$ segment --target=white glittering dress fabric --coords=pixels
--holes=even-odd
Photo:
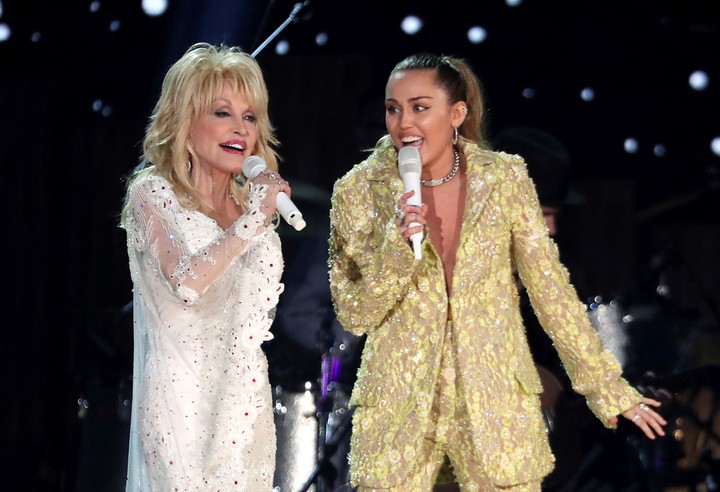
[[[269,331],[276,304],[283,289],[280,279],[283,267],[279,235],[271,228],[266,228],[259,205],[267,190],[265,186],[250,188],[248,211],[225,232],[208,216],[182,208],[166,179],[152,175],[138,180],[130,190],[130,205],[126,225],[130,266],[134,289],[134,331],[135,342],[132,415],[129,452],[127,491],[271,491],[274,470],[276,443],[267,361],[260,344],[273,337]]]

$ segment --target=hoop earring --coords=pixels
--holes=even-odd
[[[456,145],[458,141],[459,135],[458,127],[454,127],[454,133],[452,141],[453,146],[454,145]]]

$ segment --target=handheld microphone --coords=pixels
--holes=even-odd
[[[285,221],[297,231],[304,229],[306,225],[301,213],[285,192],[278,192],[276,199],[276,208]],[[243,163],[243,173],[246,178],[251,179],[257,176],[267,168],[266,162],[260,156],[252,155],[245,159]]]
[[[422,164],[419,152],[416,147],[408,146],[403,146],[398,153],[398,163],[399,171],[404,187],[404,192],[415,191],[414,195],[407,200],[407,204],[411,205],[422,206],[421,187],[421,174]],[[416,259],[422,259],[421,245],[423,233],[419,232],[414,234],[410,237]],[[409,227],[421,226],[417,222],[409,223]]]

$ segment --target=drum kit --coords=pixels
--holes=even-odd
[[[357,368],[356,359],[362,339],[358,338],[349,342],[342,340],[327,347],[316,358],[320,366],[317,378],[309,378],[300,384],[290,379],[280,380],[272,376],[275,418],[278,445],[274,492],[321,492],[349,490],[349,472],[347,460],[353,409],[349,407],[352,379]]]

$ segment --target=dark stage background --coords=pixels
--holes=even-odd
[[[720,162],[720,14],[717,2],[694,0],[527,0],[511,6],[502,1],[375,1],[319,0],[311,3],[256,57],[265,72],[271,96],[271,116],[281,140],[282,172],[293,184],[298,203],[306,206],[307,231],[282,233],[290,245],[302,234],[322,242],[327,232],[327,201],[334,181],[352,167],[384,131],[384,82],[394,63],[412,52],[427,51],[459,55],[470,61],[483,81],[487,97],[489,137],[511,126],[533,126],[558,135],[571,155],[573,202],[563,209],[560,243],[563,253],[571,254],[583,271],[583,295],[618,301],[626,322],[638,332],[635,371],[698,377],[673,380],[671,392],[683,392],[704,377],[703,368],[717,364],[720,352],[720,234],[718,193]],[[251,52],[289,17],[295,1],[171,1],[162,16],[145,15],[141,0],[87,1],[4,0],[0,2],[0,193],[4,215],[2,371],[2,488],[6,490],[117,490],[123,478],[132,345],[131,316],[126,307],[132,296],[123,232],[117,227],[125,177],[137,162],[144,129],[166,69],[194,41],[237,44]],[[407,14],[420,15],[425,25],[416,35],[403,34],[398,26]],[[484,27],[487,39],[474,45],[465,36],[472,26]],[[688,80],[694,71],[704,71],[710,83],[694,90]],[[304,371],[311,376],[321,363],[311,350]],[[637,150],[629,153],[624,146],[627,138],[637,138]],[[314,344],[320,325],[301,335]],[[324,46],[314,42],[319,32],[328,35]],[[594,98],[582,99],[582,89],[593,89]],[[276,52],[279,42],[287,43],[287,54]]]

